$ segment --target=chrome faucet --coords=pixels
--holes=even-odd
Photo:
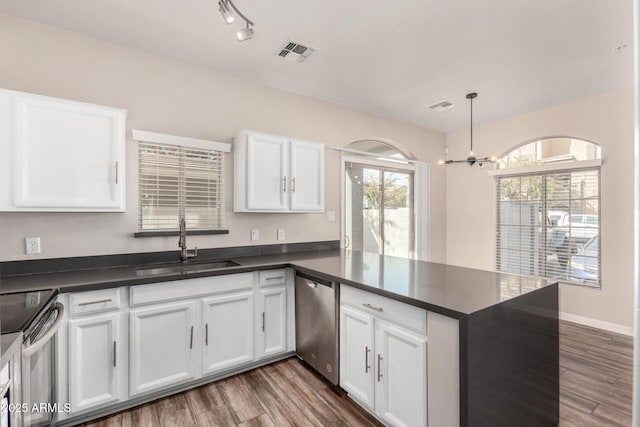
[[[178,245],[181,249],[181,255],[180,253],[181,262],[186,263],[188,259],[197,256],[197,246],[192,250],[187,249],[186,238],[186,222],[184,217],[181,216],[179,226],[179,241]]]

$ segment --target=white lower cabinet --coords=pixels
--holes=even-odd
[[[253,361],[254,357],[254,292],[241,292],[228,295],[210,297],[202,300],[202,322],[204,326],[203,374],[209,374]]]
[[[257,331],[257,358],[259,359],[275,355],[286,351],[287,347],[287,291],[285,286],[279,286],[277,287],[260,289],[258,295],[258,299],[257,309],[259,328]]]
[[[130,359],[130,395],[134,396],[154,390],[162,389],[168,386],[195,378],[196,372],[194,341],[194,317],[195,301],[182,301],[131,309],[130,314],[130,333],[129,337]]]
[[[69,321],[69,401],[73,410],[79,412],[117,402],[122,398],[120,391],[119,382],[123,380],[123,366],[126,371],[126,366],[121,359],[118,346],[123,344],[120,323],[120,312],[76,319]]]
[[[343,305],[340,315],[340,383],[341,387],[362,404],[370,409],[374,409],[374,379],[373,370],[374,356],[373,352],[374,334],[374,320],[372,316]]]
[[[395,426],[427,426],[427,339],[402,328],[381,322],[377,322],[375,346],[376,356],[375,362],[376,368],[375,406],[376,412],[383,420]]]
[[[415,307],[407,306],[407,312],[403,312],[400,303],[377,296],[368,296],[360,291],[351,293],[347,287],[341,287],[342,301],[340,311],[340,385],[355,400],[372,412],[386,424],[396,426],[427,426],[427,337],[419,331],[426,331],[426,314],[417,313],[417,317],[408,315]],[[394,317],[394,312],[400,314]]]
[[[189,385],[220,373],[243,369],[260,360],[277,357],[295,349],[293,271],[288,268],[199,278],[60,295],[58,299],[70,308],[64,315],[67,326],[59,330],[56,347],[57,394],[60,402],[71,402],[72,412],[57,414],[56,422],[66,422],[77,416],[107,409],[121,410],[129,399],[161,396],[169,388]]]

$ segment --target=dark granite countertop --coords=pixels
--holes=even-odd
[[[240,265],[209,271],[180,272],[158,275],[140,275],[135,266],[91,269],[54,273],[17,275],[2,278],[0,284],[2,293],[27,291],[51,288],[66,292],[88,291],[112,287],[136,285],[284,267],[290,267],[309,274],[350,285],[455,318],[461,318],[504,301],[541,288],[553,283],[547,280],[426,262],[362,252],[337,249],[270,255],[239,257],[232,259]]]

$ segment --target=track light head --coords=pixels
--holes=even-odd
[[[228,25],[229,25],[235,22],[235,18],[231,12],[225,0],[221,0],[218,2],[219,6],[219,10],[225,21]]]
[[[253,29],[251,28],[249,23],[248,22],[246,27],[238,31],[236,35],[238,40],[240,42],[251,39],[254,33]]]

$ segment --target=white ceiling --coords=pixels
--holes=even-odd
[[[445,132],[468,126],[468,103],[465,99],[466,92],[477,91],[480,95],[474,103],[474,115],[478,123],[490,121],[633,85],[632,0],[310,0],[235,0],[237,7],[255,23],[254,39],[241,43],[236,41],[235,32],[242,25],[227,26],[218,11],[217,0],[0,0],[0,11],[125,45],[135,47],[284,89]],[[319,51],[303,64],[284,60],[274,55],[287,38],[315,47]],[[456,107],[441,113],[428,110],[427,106],[443,100],[453,102]],[[630,46],[617,54],[613,48],[620,45]]]

